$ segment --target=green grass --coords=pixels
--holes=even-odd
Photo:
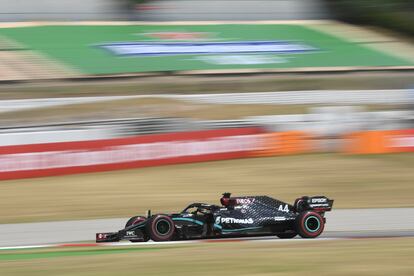
[[[0,29],[0,34],[9,39],[16,41],[28,49],[37,51],[86,74],[110,74],[140,72],[153,72],[224,69],[276,68],[371,66],[396,66],[413,65],[409,61],[353,43],[344,40],[300,25],[270,25],[225,24],[221,25],[197,25],[189,26],[167,25],[156,25],[148,26],[140,25],[118,26],[47,26],[8,28]],[[147,35],[148,33],[161,32],[184,32],[206,33],[207,40],[218,41],[267,41],[271,40],[298,41],[317,48],[319,50],[309,53],[276,55],[267,53],[261,54],[271,57],[281,57],[287,62],[268,64],[251,64],[247,65],[237,64],[213,64],[201,61],[199,55],[153,56],[134,56],[118,57],[97,46],[101,44],[112,43],[150,41],[156,39]]]
[[[24,252],[13,250],[9,250],[5,253],[0,251],[0,261],[30,260],[35,259],[55,258],[64,257],[89,256],[98,255],[113,254],[117,254],[133,252],[144,251],[154,251],[166,249],[174,249],[174,247],[126,247],[124,248],[117,248],[95,249],[90,249],[68,250],[36,250],[32,252]]]
[[[194,245],[184,245],[177,248],[160,247],[155,250],[147,250],[125,248],[113,249],[109,248],[93,250],[96,254],[83,254],[79,252],[91,252],[91,249],[46,249],[12,252],[0,252],[0,270],[0,274],[9,276],[20,275],[46,276],[51,275],[74,275],[78,276],[97,275],[213,275],[327,275],[339,276],[352,275],[414,275],[414,269],[411,258],[414,254],[414,238],[393,238],[391,239],[344,240],[320,240],[293,242],[276,242],[266,243],[262,242],[236,243],[206,243]],[[36,255],[45,257],[47,253],[51,255],[46,258],[37,258]],[[10,253],[12,257],[1,257]],[[16,259],[16,255],[27,256]]]

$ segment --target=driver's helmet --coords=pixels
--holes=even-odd
[[[220,201],[221,204],[226,207],[233,204],[232,203],[234,200],[231,199],[231,193],[224,193],[221,198]]]

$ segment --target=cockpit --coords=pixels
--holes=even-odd
[[[213,213],[216,209],[220,208],[219,206],[202,203],[194,203],[189,205],[180,213],[187,213],[196,215],[199,214],[208,215]]]

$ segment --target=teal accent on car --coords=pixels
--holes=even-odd
[[[220,229],[221,231],[222,227],[222,226],[218,224],[214,224],[214,227]]]
[[[199,225],[204,225],[204,223],[198,220],[193,219],[189,218],[172,218],[173,221],[186,221],[198,224]]]
[[[261,229],[263,227],[258,226],[260,227],[251,227],[236,229],[222,229],[223,232],[236,232],[240,231],[255,230]]]
[[[305,226],[306,230],[310,232],[314,232],[318,231],[320,227],[320,223],[318,218],[314,216],[308,216],[310,217],[306,218],[305,222]],[[313,230],[309,228],[307,223],[309,219],[310,219],[312,218],[316,219],[316,220],[318,223],[318,227],[314,230]]]

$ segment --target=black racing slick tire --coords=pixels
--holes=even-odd
[[[277,237],[281,239],[291,239],[297,236],[297,233],[292,231],[293,232],[287,232],[276,234]]]
[[[315,238],[317,237],[323,232],[324,228],[324,219],[319,213],[311,211],[306,211],[301,213],[297,216],[295,223],[296,223],[297,233],[303,238]]]
[[[152,240],[155,241],[169,241],[173,239],[174,234],[175,230],[175,226],[173,221],[169,216],[165,215],[155,215],[149,219],[146,225],[146,231],[149,235]]]
[[[129,219],[126,224],[125,227],[126,228],[130,226],[138,224],[146,220],[148,218],[141,216],[134,216]],[[141,239],[130,239],[130,242],[143,242],[141,241],[147,242],[150,238],[147,233],[144,232],[146,231],[142,231],[142,234],[143,240]]]

